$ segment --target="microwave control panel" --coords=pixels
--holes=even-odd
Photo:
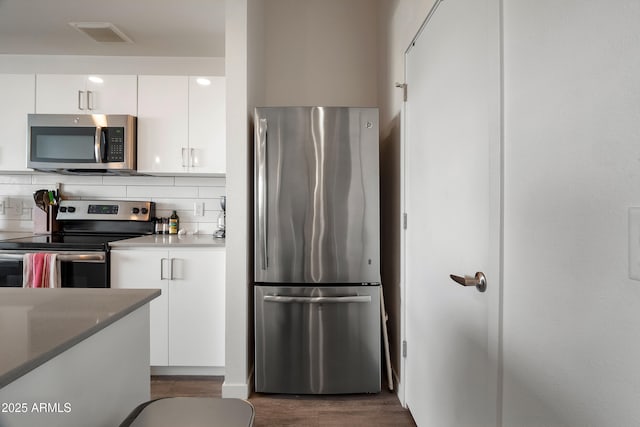
[[[124,162],[124,127],[108,127],[105,132],[106,142],[106,162]]]

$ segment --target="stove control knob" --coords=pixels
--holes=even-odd
[[[132,209],[132,213],[134,214],[138,214],[140,212],[139,208],[135,207],[133,208]]]
[[[67,210],[68,210],[69,213],[74,213],[76,210],[76,208],[72,206],[69,206]]]
[[[61,207],[60,207],[59,211],[62,212],[67,212],[67,207],[63,206]]]
[[[144,207],[142,208],[141,209],[141,213],[145,215],[148,214],[148,209]]]

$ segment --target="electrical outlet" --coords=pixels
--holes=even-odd
[[[204,216],[204,202],[194,202],[194,216]]]
[[[13,199],[11,202],[14,215],[19,216],[21,216],[23,212],[23,203],[21,199]]]

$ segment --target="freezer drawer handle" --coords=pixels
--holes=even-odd
[[[311,304],[316,303],[371,303],[371,295],[359,296],[351,296],[329,297],[299,297],[285,296],[266,295],[262,298],[266,302],[293,303],[307,303]]]

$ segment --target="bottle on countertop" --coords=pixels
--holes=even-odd
[[[174,210],[169,218],[169,234],[177,234],[179,229],[179,218],[175,210]]]

